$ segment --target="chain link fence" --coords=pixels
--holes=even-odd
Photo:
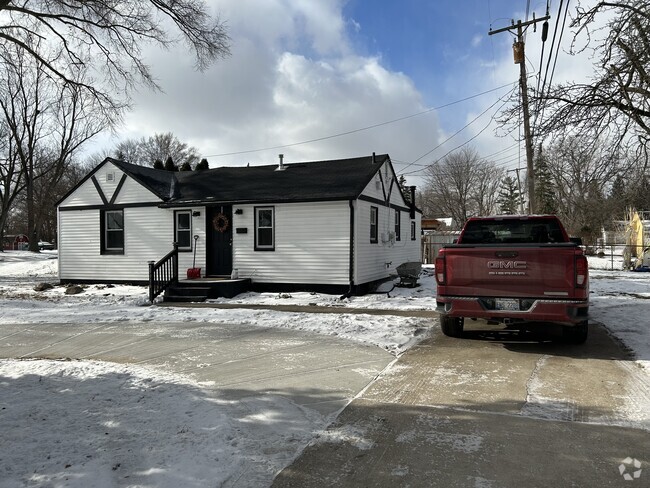
[[[600,244],[596,246],[586,248],[586,253],[592,264],[597,265],[597,269],[618,270],[625,270],[642,269],[650,267],[650,247],[642,246],[631,246],[618,243],[612,244]]]

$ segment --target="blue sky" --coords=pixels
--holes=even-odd
[[[499,165],[515,168],[519,163],[517,134],[495,137],[493,118],[503,98],[517,83],[520,68],[512,62],[512,36],[507,33],[488,36],[489,27],[500,28],[526,16],[527,0],[210,0],[210,5],[227,21],[232,42],[232,56],[202,73],[193,72],[192,61],[182,46],[164,52],[152,46],[145,55],[164,92],[141,91],[134,99],[134,108],[115,137],[102,137],[90,150],[105,150],[121,139],[170,132],[196,147],[212,167],[276,163],[278,153],[284,153],[286,162],[354,157],[374,152],[391,154],[398,172],[407,167],[410,184],[420,184],[423,167],[461,144],[471,144],[484,157],[501,150]],[[561,51],[555,81],[585,77],[590,69]],[[540,48],[539,31],[527,37],[528,67],[533,76],[538,67]],[[503,85],[502,89],[445,108],[433,109]],[[530,16],[545,14],[546,1],[530,3]],[[559,0],[551,0],[552,29]],[[416,114],[422,114],[392,123],[387,122]]]
[[[380,55],[387,68],[408,74],[418,87],[431,89],[424,92],[428,104],[439,104],[445,100],[446,83],[454,74],[467,69],[466,61],[472,57],[476,40],[486,36],[488,29],[488,15],[487,2],[477,0],[462,2],[462,7],[458,6],[460,2],[448,1],[423,2],[418,0],[390,1],[380,2],[381,6],[377,8],[368,8],[369,2],[361,0],[351,0],[342,11],[357,23],[350,24],[349,30],[355,46],[367,55]],[[438,92],[441,87],[444,93]]]

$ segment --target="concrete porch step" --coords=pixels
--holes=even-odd
[[[181,280],[173,286],[166,290],[163,298],[163,302],[203,302],[207,299],[222,298],[231,298],[250,289],[251,279],[237,279],[201,278],[190,280]]]

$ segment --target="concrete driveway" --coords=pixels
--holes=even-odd
[[[323,439],[306,449],[300,458],[275,478],[274,487],[530,487],[650,486],[650,393],[648,377],[600,325],[594,325],[588,344],[573,346],[550,341],[548,336],[507,332],[478,322],[472,323],[464,339],[452,339],[438,334],[408,352],[344,411]]]
[[[91,359],[152,366],[174,373],[180,373],[199,381],[210,382],[210,388],[223,399],[235,399],[254,396],[261,393],[278,395],[289,399],[298,405],[308,407],[325,416],[335,414],[388,365],[395,357],[380,349],[336,338],[288,329],[267,328],[240,324],[227,325],[204,323],[123,323],[100,324],[64,324],[2,325],[0,333],[0,358],[53,358]]]
[[[48,324],[28,325],[3,325],[0,334],[0,358],[82,358],[150,365],[212,383],[211,389],[222,398],[238,399],[267,393],[282,396],[327,416],[336,414],[363,389],[363,393],[344,409],[330,429],[275,478],[274,487],[362,486],[447,487],[650,486],[650,390],[647,377],[602,327],[595,325],[586,346],[570,346],[549,341],[547,336],[519,335],[476,323],[462,340],[443,337],[439,332],[406,353],[387,369],[395,357],[379,349],[325,336],[291,330],[203,323],[123,323],[82,325]],[[628,482],[623,475],[640,475]],[[634,465],[634,459],[641,463],[641,473]]]

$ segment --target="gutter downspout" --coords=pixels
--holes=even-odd
[[[354,255],[355,245],[354,225],[355,219],[354,204],[354,200],[351,199],[349,202],[350,212],[350,238],[349,261],[349,290],[338,299],[342,300],[348,298],[353,294],[354,288]]]

